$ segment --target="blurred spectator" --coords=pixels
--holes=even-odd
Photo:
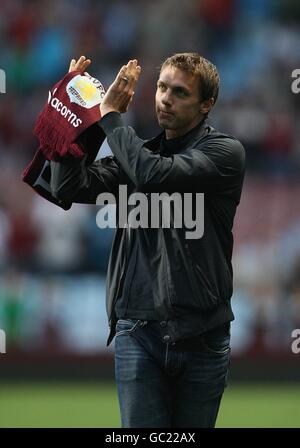
[[[109,258],[110,251],[114,235],[115,224],[115,207],[112,205],[105,207],[110,210],[107,216],[114,216],[110,223],[110,227],[104,228],[98,228],[96,221],[96,212],[99,211],[91,207],[88,218],[86,221],[84,230],[85,234],[86,256],[86,267],[88,271],[97,272],[104,274],[106,274]]]
[[[57,207],[38,196],[35,197],[32,217],[35,226],[38,230],[39,234],[39,240],[37,245],[35,254],[36,270],[55,272],[65,272],[74,273],[84,266],[85,252],[83,236],[83,230],[88,212],[88,208],[73,205],[71,210],[67,212]]]
[[[11,269],[6,271],[3,276],[0,291],[0,312],[1,328],[4,328],[6,334],[8,350],[16,350],[22,346],[22,328],[25,314],[24,309],[23,291],[22,274],[16,270]]]
[[[9,260],[12,265],[16,266],[20,269],[30,268],[32,264],[35,250],[38,243],[39,237],[38,229],[35,228],[32,222],[32,217],[28,213],[12,209],[12,210],[9,216],[9,231],[8,240]]]
[[[9,221],[4,209],[3,210],[0,206],[0,272],[7,263],[8,259],[8,245],[9,225]]]

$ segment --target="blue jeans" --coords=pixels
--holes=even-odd
[[[156,428],[160,427],[171,428],[189,427],[202,428],[214,428],[223,392],[226,386],[230,359],[230,335],[224,335],[209,337],[197,337],[195,344],[180,342],[173,344],[164,342],[157,322],[134,319],[119,319],[117,323],[115,341],[115,372],[121,416],[122,428]]]

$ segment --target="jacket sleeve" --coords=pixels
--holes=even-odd
[[[57,200],[66,203],[78,203],[95,204],[98,194],[105,192],[111,192],[115,194],[118,189],[119,179],[119,165],[117,161],[114,157],[107,157],[94,161],[101,146],[106,137],[104,132],[96,123],[81,134],[78,140],[84,151],[84,157],[80,160],[70,155],[61,158],[59,162],[50,161],[51,171],[51,177],[50,184],[52,195]]]
[[[165,157],[154,153],[145,146],[145,142],[139,138],[131,127],[124,125],[120,114],[112,112],[103,117],[99,123],[106,134],[108,143],[113,153],[128,176],[139,189],[162,191],[171,190],[180,191],[183,187],[185,191],[190,188],[205,192],[223,192],[235,188],[238,184],[244,171],[245,157],[244,149],[240,142],[232,137],[227,136],[211,138],[196,147],[186,149],[180,153]]]
[[[90,204],[95,204],[98,194],[105,192],[110,192],[116,195],[119,183],[119,167],[114,157],[106,157],[86,166],[87,154],[80,160],[68,159],[60,162],[51,162],[51,190],[54,197],[62,201]]]

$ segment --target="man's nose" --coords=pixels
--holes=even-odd
[[[171,105],[171,95],[169,91],[167,90],[163,95],[161,100],[164,105]]]

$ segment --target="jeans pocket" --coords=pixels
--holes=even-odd
[[[118,319],[117,323],[116,324],[116,333],[115,335],[116,337],[123,334],[131,334],[141,325],[143,321],[139,319]]]
[[[212,338],[208,338],[204,336],[203,336],[201,340],[201,345],[205,352],[217,355],[225,355],[229,353],[231,349],[230,346],[230,336]]]

